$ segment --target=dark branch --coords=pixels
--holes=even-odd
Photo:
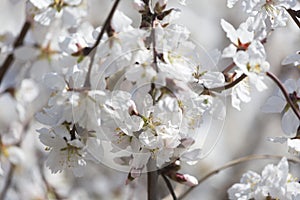
[[[163,178],[169,190],[171,195],[172,195],[173,200],[177,200],[177,198],[173,188],[168,178],[163,174],[160,175],[163,177]]]
[[[291,9],[287,9],[287,11],[297,25],[299,29],[300,27],[300,22],[298,18],[300,17],[299,11],[296,11]]]
[[[120,1],[121,0],[115,0],[115,2],[104,24],[99,34],[95,43],[92,47],[88,47],[84,49],[85,56],[90,55],[91,58],[87,74],[86,75],[84,86],[89,88],[91,85],[90,80],[90,76],[94,59],[96,52],[96,47],[99,45],[102,38],[106,30],[107,30],[110,28],[110,24],[113,16],[115,12]]]
[[[148,172],[147,173],[147,186],[148,196],[148,200],[158,200],[158,171],[156,169],[156,161],[151,158],[150,158],[147,165]]]
[[[31,23],[27,21],[26,21],[23,26],[21,31],[19,35],[16,39],[13,45],[13,49],[14,49],[22,45],[25,37],[31,26]],[[4,76],[10,67],[13,61],[14,61],[14,57],[13,53],[10,53],[6,58],[2,65],[0,69],[0,84],[2,81]]]
[[[223,91],[231,88],[238,84],[240,82],[248,76],[244,74],[243,73],[240,77],[230,83],[226,85],[214,88],[209,88],[203,89],[205,90],[201,93],[204,94],[207,92],[221,92]]]

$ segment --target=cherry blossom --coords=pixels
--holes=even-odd
[[[294,199],[299,193],[300,184],[294,180],[292,178],[288,172],[289,171],[288,167],[288,163],[286,158],[282,158],[282,159],[275,167],[273,164],[269,164],[265,167],[260,175],[253,171],[249,171],[242,176],[240,183],[235,184],[228,190],[229,198],[232,199],[238,199],[238,200],[255,198],[254,199],[276,198],[281,199]]]
[[[46,0],[8,1],[0,1],[1,17],[8,26],[18,18],[1,14],[14,6],[22,5],[20,24],[25,23],[20,30],[2,29],[0,35],[0,173],[0,199],[143,199],[147,191],[149,199],[165,198],[167,193],[157,177],[161,177],[173,198],[178,199],[175,193],[184,192],[174,187],[173,181],[191,187],[198,185],[197,177],[190,175],[181,161],[192,166],[208,155],[207,148],[212,149],[216,143],[216,121],[224,122],[226,115],[226,95],[231,94],[231,106],[242,111],[241,104],[250,102],[255,91],[265,91],[267,87],[265,80],[272,69],[266,57],[273,44],[269,38],[276,27],[286,26],[287,10],[296,23],[299,11],[290,9],[296,6],[296,0],[260,0],[240,1],[247,18],[236,28],[222,18],[220,24],[230,43],[223,51],[215,50],[209,53],[191,38],[199,35],[181,24],[180,14],[187,10],[192,14],[193,8],[179,6],[189,3],[184,0],[177,0],[174,4],[167,0],[134,0],[130,2],[134,9],[119,5],[120,0],[111,1],[112,10],[108,13],[96,10],[97,16],[91,14],[98,1],[88,0]],[[300,187],[298,180],[289,173],[287,159],[283,158],[278,165],[267,164],[261,174],[251,171],[244,174],[239,183],[234,184],[228,191],[229,199],[298,199]],[[287,136],[268,138],[272,142],[287,143],[288,151],[299,158],[299,120],[295,114],[299,109],[300,80],[288,79],[283,85],[276,78],[276,82],[282,91],[288,90],[288,97],[280,92],[268,99],[263,111],[282,114],[282,128]],[[299,67],[299,52],[285,58],[281,64]],[[201,37],[207,34],[203,21],[199,21]],[[227,0],[227,7],[233,7],[239,0]],[[229,158],[229,152],[221,150],[222,157]],[[204,160],[199,165],[206,167],[211,165]],[[102,1],[100,7],[104,8],[110,3]],[[226,133],[226,138],[232,141],[232,135]],[[213,17],[223,12],[210,12]],[[121,174],[111,168],[126,172]],[[147,187],[145,176],[150,180]],[[135,19],[133,12],[141,17]],[[239,124],[234,123],[238,130]]]
[[[82,0],[30,0],[30,1],[33,5],[39,9],[39,11],[35,14],[34,19],[36,21],[42,24],[42,25],[49,26],[52,21],[57,17],[61,17],[65,26],[72,26],[77,24],[79,19],[85,15],[86,15],[84,9],[80,8],[80,4],[82,4]]]
[[[296,4],[296,0],[258,0],[260,1],[255,0],[245,1],[243,0],[242,3],[244,11],[245,11],[253,16],[255,16],[261,20],[263,22],[270,22],[271,26],[274,28],[280,26],[285,26],[286,24],[287,18],[287,14],[285,10],[294,7]],[[238,0],[228,0],[226,5],[230,8],[232,8],[237,1],[238,3]]]

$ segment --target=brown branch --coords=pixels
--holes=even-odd
[[[231,88],[238,84],[240,82],[248,76],[244,74],[243,73],[240,77],[228,84],[223,86],[212,88],[205,88],[203,92],[201,93],[204,94],[207,92],[219,92],[219,93],[223,91]]]
[[[89,47],[84,50],[84,54],[87,55],[89,55],[90,53],[91,60],[89,65],[87,74],[85,79],[84,86],[89,88],[91,85],[90,80],[90,76],[94,59],[96,52],[96,47],[99,45],[102,38],[105,32],[110,26],[111,21],[114,14],[120,1],[121,0],[115,0],[115,2],[100,32],[95,43],[92,47]]]
[[[270,72],[266,72],[266,75],[269,77],[275,82],[282,92],[284,96],[287,101],[287,102],[291,107],[294,113],[295,113],[299,120],[300,120],[300,113],[296,106],[295,105],[290,97],[290,96],[287,90],[280,80],[272,73]]]
[[[13,49],[14,49],[22,45],[25,37],[31,26],[31,23],[28,21],[26,21],[23,26],[19,35],[16,39],[13,45]],[[10,53],[6,58],[2,65],[0,69],[0,84],[2,81],[4,76],[10,67],[13,61],[14,61],[14,57],[13,53]]]
[[[287,9],[287,11],[297,25],[299,29],[300,27],[300,22],[298,18],[296,17],[299,17],[297,12],[298,12],[300,11],[296,11],[292,9]]]
[[[178,198],[178,200],[180,200],[187,196],[190,192],[206,180],[212,176],[219,173],[219,172],[224,170],[226,169],[242,163],[245,162],[254,160],[267,159],[281,159],[282,157],[283,156],[275,155],[250,155],[248,156],[242,157],[231,161],[224,165],[210,172],[198,180],[198,185],[191,187]],[[287,158],[288,161],[291,162],[295,163],[300,164],[300,160],[298,159],[291,158]]]

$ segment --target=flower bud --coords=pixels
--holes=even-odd
[[[132,100],[130,100],[129,103],[128,111],[130,115],[138,115],[139,114],[136,107],[135,102]]]

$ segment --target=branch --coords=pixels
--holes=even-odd
[[[8,174],[4,183],[3,189],[2,190],[0,194],[0,200],[4,200],[7,198],[5,198],[9,188],[10,188],[14,174],[16,169],[16,165],[12,163],[10,163],[10,167],[8,173]],[[18,142],[14,144],[15,146],[20,147],[22,143],[24,140],[25,135],[28,131],[30,127],[29,127],[31,119],[30,121],[30,119],[23,125],[23,129],[22,132],[21,137]],[[0,145],[4,145],[3,144],[0,136]]]
[[[287,11],[297,25],[299,29],[300,27],[300,22],[298,18],[296,17],[300,17],[299,15],[300,11],[296,11],[292,9],[287,9]]]
[[[115,12],[120,1],[121,0],[115,0],[115,2],[100,32],[95,43],[92,47],[88,47],[84,50],[84,54],[87,55],[91,54],[90,55],[91,59],[88,70],[85,80],[84,87],[90,87],[91,85],[90,80],[90,76],[94,59],[96,52],[96,47],[99,45],[102,38],[106,30],[108,29],[111,22],[113,16]]]
[[[156,43],[155,33],[155,29],[154,25],[155,21],[154,19],[151,32],[152,43],[153,57],[153,63],[155,71],[158,72],[157,58]]]
[[[13,45],[13,49],[15,49],[23,44],[24,39],[31,26],[31,23],[28,21],[26,21],[23,26],[21,31],[19,35],[16,39]],[[13,53],[10,53],[6,58],[2,65],[0,69],[0,84],[2,81],[4,76],[10,67],[13,61],[14,61],[14,57]]]
[[[173,188],[168,178],[163,174],[161,174],[169,190],[171,195],[172,195],[173,200],[177,200],[177,198]]]
[[[275,82],[282,92],[288,103],[291,107],[294,113],[295,113],[299,120],[300,120],[300,113],[296,106],[295,105],[290,97],[290,96],[287,90],[281,82],[274,74],[270,72],[266,72],[266,75],[269,77]]]
[[[198,181],[198,185],[196,186],[191,187],[178,198],[178,200],[180,200],[187,196],[191,191],[202,183],[209,178],[214,175],[225,169],[229,168],[247,161],[265,159],[281,159],[282,157],[283,156],[275,155],[250,155],[248,156],[242,157],[231,161],[224,165],[210,172],[206,175],[200,179]],[[291,158],[287,158],[288,161],[291,162],[295,163],[300,164],[300,160],[298,159]]]
[[[148,170],[147,175],[147,186],[148,196],[148,200],[158,200],[158,187],[157,189],[158,181],[158,171],[154,169],[156,169],[156,164],[154,159],[150,158],[147,165]]]
[[[234,62],[232,63],[225,68],[222,72],[224,74],[228,73],[232,68],[236,66],[236,64]]]
[[[40,173],[43,181],[46,187],[47,191],[48,194],[49,192],[54,196],[55,200],[62,200],[65,198],[63,198],[59,195],[54,187],[50,185],[48,181],[47,181],[44,173],[42,168],[40,167],[39,166]]]
[[[4,183],[4,186],[0,194],[0,200],[5,200],[5,198],[9,188],[10,188],[10,184],[11,185],[15,170],[15,168],[16,168],[14,164],[11,164],[9,170],[8,174],[7,175],[6,179]]]
[[[211,92],[211,91],[215,92],[219,92],[219,93],[223,91],[231,88],[238,84],[240,82],[248,76],[244,74],[243,73],[240,77],[228,84],[223,86],[212,88],[205,88],[203,92],[202,93],[202,94],[206,92]]]

